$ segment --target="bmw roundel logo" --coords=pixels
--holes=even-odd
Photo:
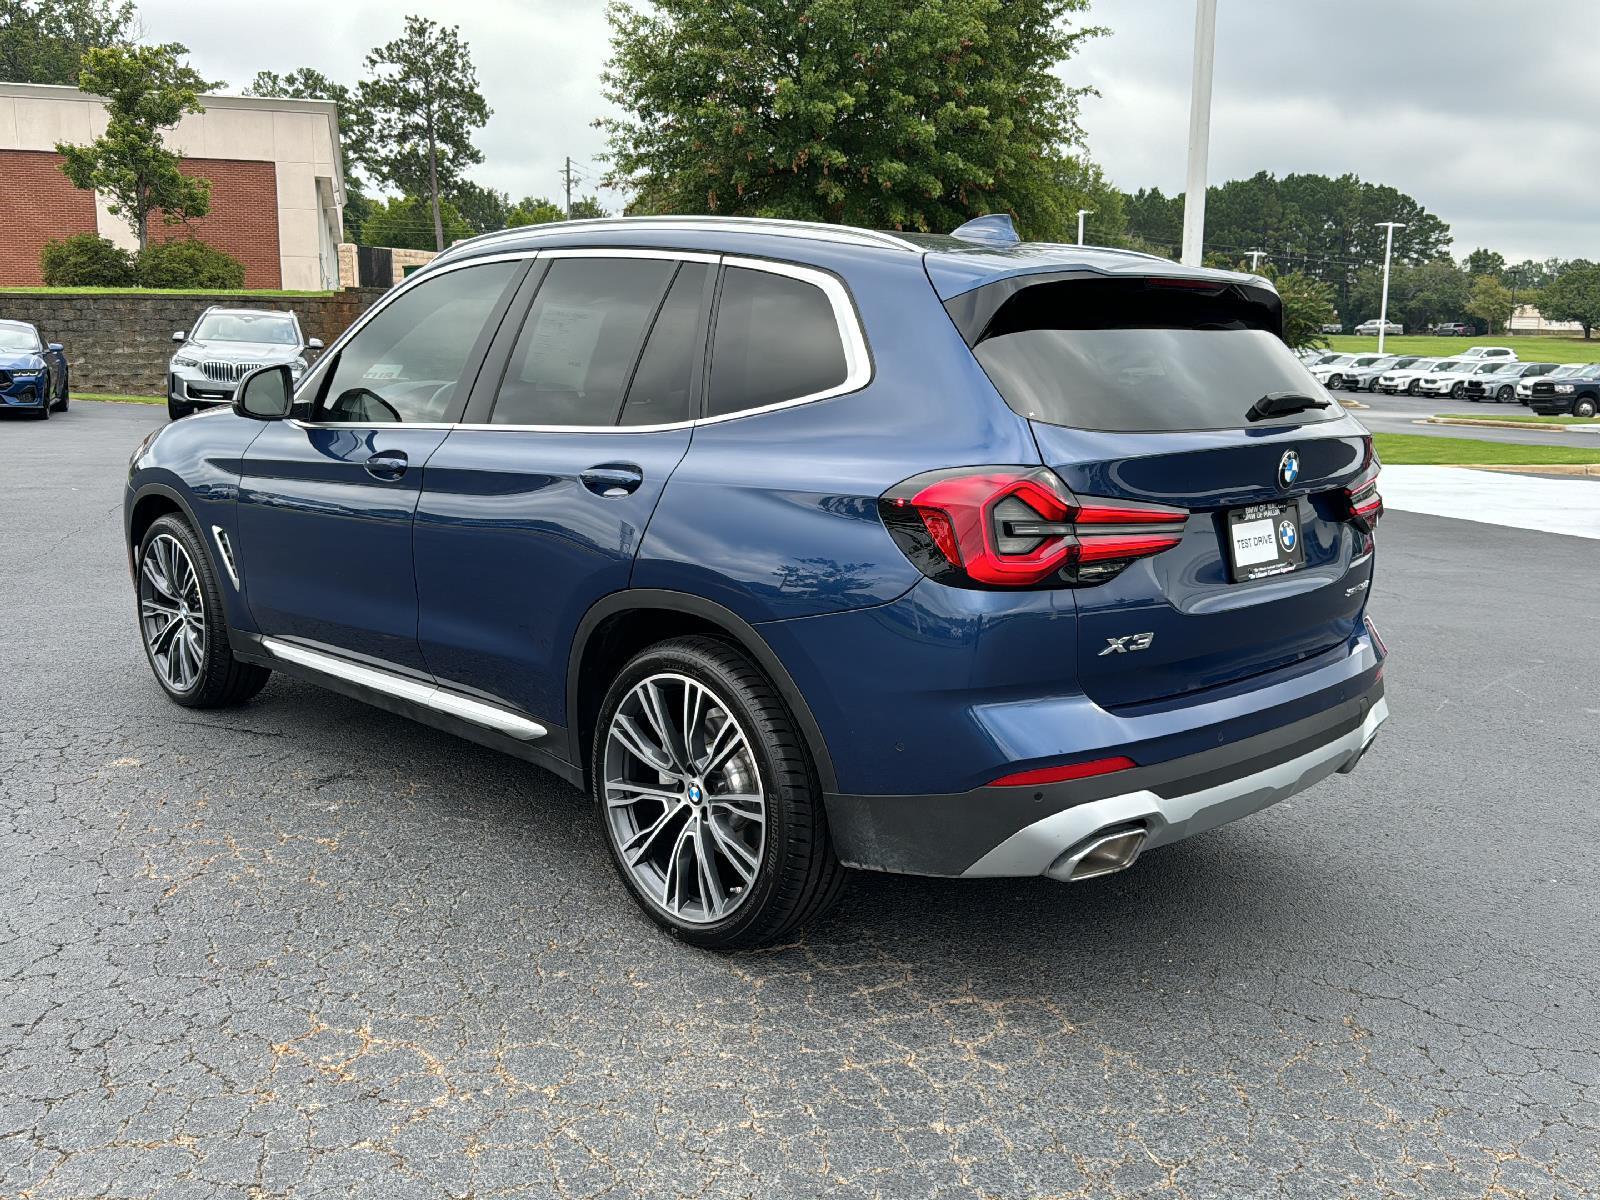
[[[1300,460],[1297,451],[1291,450],[1285,452],[1280,461],[1278,473],[1279,486],[1285,489],[1292,487],[1298,479],[1300,471]]]
[[[697,785],[691,785],[688,792],[689,798],[693,803],[699,803],[703,794],[701,788]]]
[[[1292,521],[1286,519],[1280,522],[1278,529],[1279,542],[1286,553],[1293,553],[1297,540],[1297,529]]]

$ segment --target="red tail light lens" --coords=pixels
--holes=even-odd
[[[1384,504],[1378,489],[1378,479],[1381,468],[1375,460],[1365,473],[1353,484],[1345,490],[1344,498],[1347,511],[1345,518],[1352,521],[1360,528],[1370,533],[1384,512]]]
[[[1110,578],[1135,559],[1163,552],[1179,543],[1188,512],[1159,505],[1074,497],[1054,473],[1044,468],[980,467],[928,473],[905,481],[880,498],[880,514],[907,557],[928,576],[961,587],[1029,587],[1052,583],[1088,583]]]

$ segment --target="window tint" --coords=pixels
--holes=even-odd
[[[608,258],[564,258],[553,261],[523,325],[499,389],[491,420],[503,424],[570,426],[614,425],[643,340],[677,264],[667,260]]]
[[[442,420],[455,396],[458,380],[493,308],[520,264],[509,261],[455,269],[419,283],[391,301],[340,350],[317,413],[321,420],[366,423],[425,422]]]
[[[687,420],[697,415],[697,398],[692,391],[697,367],[703,346],[701,319],[706,282],[712,269],[708,264],[688,263],[681,266],[652,328],[629,389],[619,423],[625,426],[662,424]]]
[[[1068,281],[1023,287],[1000,306],[973,352],[1007,403],[1020,415],[1040,422],[1088,429],[1133,432],[1242,428],[1253,424],[1246,415],[1267,392],[1291,392],[1323,399],[1326,393],[1276,334],[1260,326],[1271,318],[1262,304],[1236,289],[1201,290],[1141,281]],[[1255,424],[1301,424],[1337,418],[1343,409],[1330,405],[1258,420]]]
[[[804,281],[764,271],[733,267],[726,269],[719,303],[710,382],[709,415],[722,415],[811,395],[842,385],[848,374],[847,362],[832,304],[822,289]]]

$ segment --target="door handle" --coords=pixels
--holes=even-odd
[[[377,479],[388,481],[398,480],[405,474],[408,464],[408,457],[403,451],[385,451],[373,455],[366,460],[364,466],[367,473]]]
[[[644,478],[642,470],[634,464],[620,463],[605,463],[590,468],[582,472],[579,477],[585,488],[597,495],[604,497],[616,497],[631,494],[641,486]]]

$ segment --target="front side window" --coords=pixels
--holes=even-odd
[[[426,279],[395,297],[340,349],[317,411],[318,420],[364,424],[434,422],[443,420],[455,397],[463,371],[489,317],[520,264],[506,261],[459,268]]]
[[[669,260],[599,257],[556,259],[549,268],[523,324],[498,391],[490,421],[497,424],[594,427],[615,425],[644,340],[678,264]]]
[[[843,385],[849,376],[848,361],[832,301],[821,288],[804,280],[757,269],[730,266],[725,272],[718,306],[710,379],[708,415],[719,416],[817,395]]]

